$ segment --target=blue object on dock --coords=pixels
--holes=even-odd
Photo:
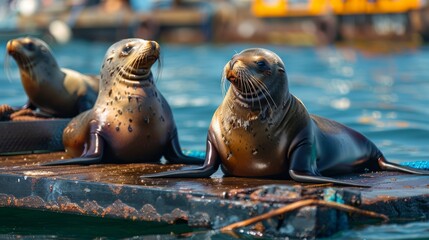
[[[429,170],[429,161],[411,161],[409,162],[403,162],[399,164],[405,166],[406,166],[418,169],[425,170]]]
[[[184,154],[191,157],[201,158],[205,158],[206,154],[206,152],[205,151],[189,150],[182,150],[183,154]]]

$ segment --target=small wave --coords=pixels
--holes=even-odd
[[[424,139],[429,141],[429,124],[428,124],[427,128],[407,128],[387,129],[377,130],[373,131],[373,133],[384,137],[385,138],[389,138],[393,139],[398,138],[400,139],[404,137],[408,138],[412,138],[416,140],[419,139]]]
[[[179,108],[188,107],[199,107],[208,106],[212,103],[211,102],[210,98],[206,97],[198,97],[194,98],[187,96],[176,96],[173,98],[169,99],[169,104],[173,107]]]
[[[401,224],[390,224],[378,226],[371,226],[361,229],[355,229],[349,230],[338,234],[328,239],[356,239],[377,240],[392,239],[390,240],[415,239],[425,239],[429,238],[429,222],[413,222],[415,223]]]

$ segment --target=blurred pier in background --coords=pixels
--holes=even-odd
[[[216,43],[249,42],[312,46],[330,44],[336,42],[389,41],[399,41],[421,43],[429,41],[429,6],[426,0],[261,0],[231,0],[209,1],[187,0],[154,0],[150,1],[126,0],[9,0],[0,2],[0,38],[11,38],[18,35],[36,35],[66,43],[70,38],[106,41],[116,41],[123,38],[138,37],[172,43],[194,43],[211,42]]]

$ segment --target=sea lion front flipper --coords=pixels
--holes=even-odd
[[[169,161],[170,162],[180,164],[203,164],[205,160],[205,159],[188,156],[184,154],[182,152],[178,137],[177,130],[178,129],[176,129],[173,134],[174,134],[171,140],[168,144],[166,148],[166,152],[164,154],[165,159]]]
[[[53,118],[53,116],[51,115],[40,111],[34,110],[28,108],[24,108],[16,111],[10,114],[10,119],[15,121],[19,121],[19,120],[23,121],[40,120],[46,119],[49,118]]]
[[[406,172],[406,173],[422,175],[429,175],[429,171],[405,166],[400,165],[395,163],[389,162],[386,160],[384,156],[382,156],[378,159],[378,163],[381,169],[385,170],[396,171]]]
[[[347,186],[360,187],[370,188],[372,186],[343,181],[328,177],[312,175],[305,173],[292,170],[289,170],[289,174],[292,179],[298,182],[307,183],[330,183]]]
[[[208,138],[207,143],[207,151],[206,158],[203,165],[198,167],[186,167],[176,170],[144,175],[140,176],[140,178],[197,178],[201,178],[210,177],[219,168],[220,162],[219,156],[217,151],[212,142]]]
[[[37,120],[55,117],[51,114],[44,112],[40,109],[38,109],[29,99],[26,104],[21,107],[17,108],[14,108],[14,112],[10,114],[10,120],[25,120],[23,121],[32,120]]]
[[[317,169],[315,156],[314,152],[316,151],[313,148],[311,143],[304,143],[299,145],[292,154],[291,159],[289,173],[290,177],[294,180],[298,182],[309,183],[330,183],[347,186],[360,187],[370,188],[371,186],[344,181],[328,177],[321,176]]]
[[[11,114],[16,111],[14,108],[9,105],[5,104],[1,105],[0,106],[0,121],[9,120],[10,120],[10,114]]]
[[[75,158],[55,161],[47,163],[41,164],[43,166],[67,165],[77,165],[75,164],[83,165],[87,165],[101,163],[103,155],[104,149],[104,144],[105,144],[103,139],[97,131],[96,127],[97,126],[91,123],[91,130],[87,145],[85,146],[86,150],[84,152],[79,158]]]

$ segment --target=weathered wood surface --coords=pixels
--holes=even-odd
[[[321,185],[301,184],[288,180],[223,177],[220,170],[208,179],[142,179],[138,176],[148,173],[177,169],[180,165],[152,163],[148,164],[100,164],[88,166],[68,166],[42,167],[37,164],[67,157],[64,152],[11,156],[0,156],[0,207],[12,207],[36,209],[93,216],[171,223],[186,221],[189,226],[216,229],[231,223],[258,215],[288,203],[307,198],[326,198],[327,193],[333,191],[340,202],[387,215],[393,218],[405,218],[409,220],[429,219],[429,177],[387,172],[372,173],[343,177],[343,179],[371,185],[370,189]],[[272,219],[263,223],[263,229],[275,235],[298,237],[326,236],[345,228],[354,221],[364,219],[355,215],[351,215],[320,207],[306,207],[283,218]]]

